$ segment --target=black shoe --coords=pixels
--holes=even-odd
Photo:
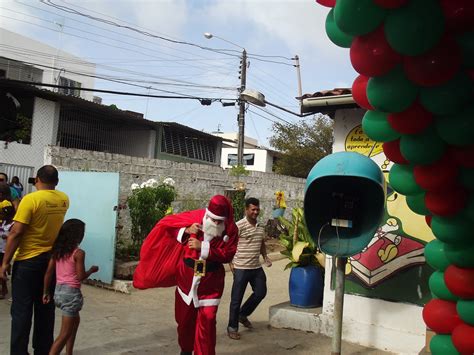
[[[181,355],[192,355],[192,352],[181,351],[180,354]]]

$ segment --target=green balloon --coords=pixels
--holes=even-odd
[[[463,146],[472,144],[474,140],[474,105],[470,105],[463,110],[455,114],[446,116],[439,117],[436,121],[436,126],[439,136],[447,143],[453,145]]]
[[[444,18],[443,13],[438,1],[428,0],[411,0],[408,4],[390,12],[385,21],[384,28],[386,38],[392,48],[399,53],[403,55],[414,56],[422,54],[435,46],[439,41],[444,31]]]
[[[458,37],[457,38],[457,42],[459,45],[461,49],[463,64],[464,67],[470,68],[474,67],[474,32],[467,32]]]
[[[379,111],[367,110],[362,120],[362,128],[365,134],[371,139],[377,142],[384,142],[396,140],[400,137],[400,134],[392,128],[387,119],[387,114]]]
[[[390,186],[396,191],[404,195],[408,196],[413,195],[417,195],[423,192],[422,188],[415,182],[413,171],[413,167],[408,165],[394,164],[391,168],[389,174],[389,178]]]
[[[445,244],[437,239],[434,239],[425,246],[424,252],[427,263],[433,268],[444,272],[445,270],[451,263],[447,258],[445,251]]]
[[[348,35],[341,31],[334,21],[334,9],[331,9],[328,14],[326,18],[325,27],[327,36],[332,42],[338,46],[345,48],[350,48],[353,40],[353,36]]]
[[[458,244],[445,244],[445,252],[446,256],[451,263],[459,267],[464,268],[474,268],[474,245],[471,241],[470,243]]]
[[[377,28],[383,21],[387,13],[387,10],[375,5],[373,0],[360,0],[356,1],[350,0],[338,0],[334,9],[334,18],[337,25],[341,30],[347,34],[354,36],[360,36],[371,32]]]
[[[460,170],[459,179],[463,186],[469,190],[473,191],[474,189],[474,168],[461,168]]]
[[[425,204],[425,193],[415,195],[407,196],[406,199],[407,204],[411,211],[412,211],[417,214],[425,216],[431,214],[431,213],[427,208]]]
[[[398,66],[383,76],[373,77],[369,79],[367,86],[367,96],[370,103],[375,109],[383,112],[394,113],[404,111],[410,107],[417,97],[420,89],[407,79],[407,78],[403,70],[400,66]]]
[[[465,73],[460,73],[445,84],[432,87],[424,87],[420,89],[420,101],[425,109],[436,115],[449,115],[460,111],[467,102],[472,98],[473,88],[471,81]]]
[[[457,312],[462,320],[466,323],[471,324],[469,325],[474,326],[474,300],[459,300],[456,306]]]
[[[410,163],[420,165],[427,165],[435,162],[441,158],[445,151],[445,143],[438,135],[434,127],[430,126],[421,133],[413,135],[403,135],[400,140],[400,150],[402,154]]]
[[[453,343],[450,335],[437,334],[433,336],[430,342],[430,350],[433,355],[460,355],[460,354],[455,347]]]
[[[433,216],[431,223],[431,228],[434,235],[440,240],[445,243],[452,244],[458,244],[471,243],[474,241],[474,237],[472,233],[472,223],[463,216],[463,214],[459,214],[453,217],[447,217]],[[473,257],[474,260],[474,254]]]
[[[444,272],[440,271],[436,271],[429,277],[429,287],[432,293],[438,298],[445,300],[453,301],[457,301],[458,297],[451,293],[447,287],[444,280]]]

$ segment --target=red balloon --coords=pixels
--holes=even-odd
[[[336,3],[336,0],[316,0],[316,3],[319,3],[321,5],[332,8],[335,7]]]
[[[451,158],[460,166],[470,168],[474,168],[474,144],[469,146],[450,146],[448,152]]]
[[[444,279],[447,287],[453,294],[461,298],[466,299],[474,299],[474,268],[461,268],[454,265],[450,265],[445,271],[444,275]]]
[[[383,143],[382,147],[385,154],[388,159],[393,162],[399,164],[406,164],[410,163],[402,156],[400,149],[400,139],[399,139],[392,141]]]
[[[431,124],[433,120],[433,114],[426,110],[417,100],[414,104],[404,111],[399,113],[393,113],[388,115],[388,121],[391,127],[398,132],[402,134],[416,134],[421,132]]]
[[[375,3],[381,7],[387,8],[390,9],[394,9],[400,7],[408,2],[408,0],[374,0],[374,4]]]
[[[445,189],[455,185],[459,171],[458,167],[448,154],[446,154],[438,161],[430,165],[419,165],[414,167],[414,175],[416,183],[425,190],[430,191],[434,191],[445,190]]]
[[[463,209],[466,204],[468,194],[466,190],[458,186],[438,191],[430,191],[426,192],[425,199],[425,205],[430,211],[433,215],[444,216],[453,216],[462,209]]]
[[[352,87],[352,94],[353,98],[359,106],[365,109],[370,110],[374,110],[374,109],[370,104],[367,97],[366,91],[367,85],[369,78],[365,76],[361,75],[359,75],[354,81]]]
[[[464,323],[462,323],[454,328],[452,335],[452,340],[453,344],[458,351],[462,354],[474,354],[474,326]]]
[[[365,35],[361,36],[355,37],[350,48],[350,60],[355,70],[360,74],[371,77],[383,75],[395,67],[399,63],[401,62],[401,55],[393,50],[388,43],[385,37],[383,25],[376,30]]]
[[[410,80],[416,84],[427,87],[441,84],[451,79],[459,70],[462,62],[460,49],[457,43],[450,37],[445,37],[436,47],[421,55],[417,56],[408,56],[404,57],[404,69],[407,76]]]
[[[422,314],[426,325],[434,331],[439,334],[450,334],[453,330],[457,326],[462,323],[457,313],[456,308],[456,304],[457,303],[440,299],[433,299],[425,305]]]
[[[457,33],[464,32],[474,29],[474,21],[473,23],[474,15],[474,2],[471,0],[440,0],[440,4],[442,8],[444,14],[446,27],[449,32],[453,32]]]
[[[425,220],[428,226],[431,228],[432,215],[431,217],[431,215],[427,215],[426,217],[425,215]]]

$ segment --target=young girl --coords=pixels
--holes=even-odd
[[[55,304],[62,312],[62,321],[60,333],[51,347],[49,355],[53,355],[60,354],[66,344],[66,355],[72,355],[75,339],[80,321],[79,312],[83,305],[83,297],[80,289],[82,280],[86,279],[93,273],[99,270],[97,266],[93,266],[86,272],[84,263],[85,257],[85,252],[78,247],[84,237],[85,223],[77,219],[70,219],[65,222],[61,228],[52,250],[52,256],[44,280],[43,303],[48,303],[51,301],[49,291],[54,271],[56,271],[56,285],[54,297]]]
[[[0,263],[2,263],[4,254],[4,248],[5,250],[7,236],[13,224],[13,219],[15,211],[11,204],[0,208]],[[2,279],[1,282],[0,299],[4,299],[8,292],[6,280]]]

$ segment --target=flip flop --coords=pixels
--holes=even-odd
[[[237,331],[233,331],[227,330],[227,334],[230,339],[236,340],[240,340],[241,338],[240,334]]]

